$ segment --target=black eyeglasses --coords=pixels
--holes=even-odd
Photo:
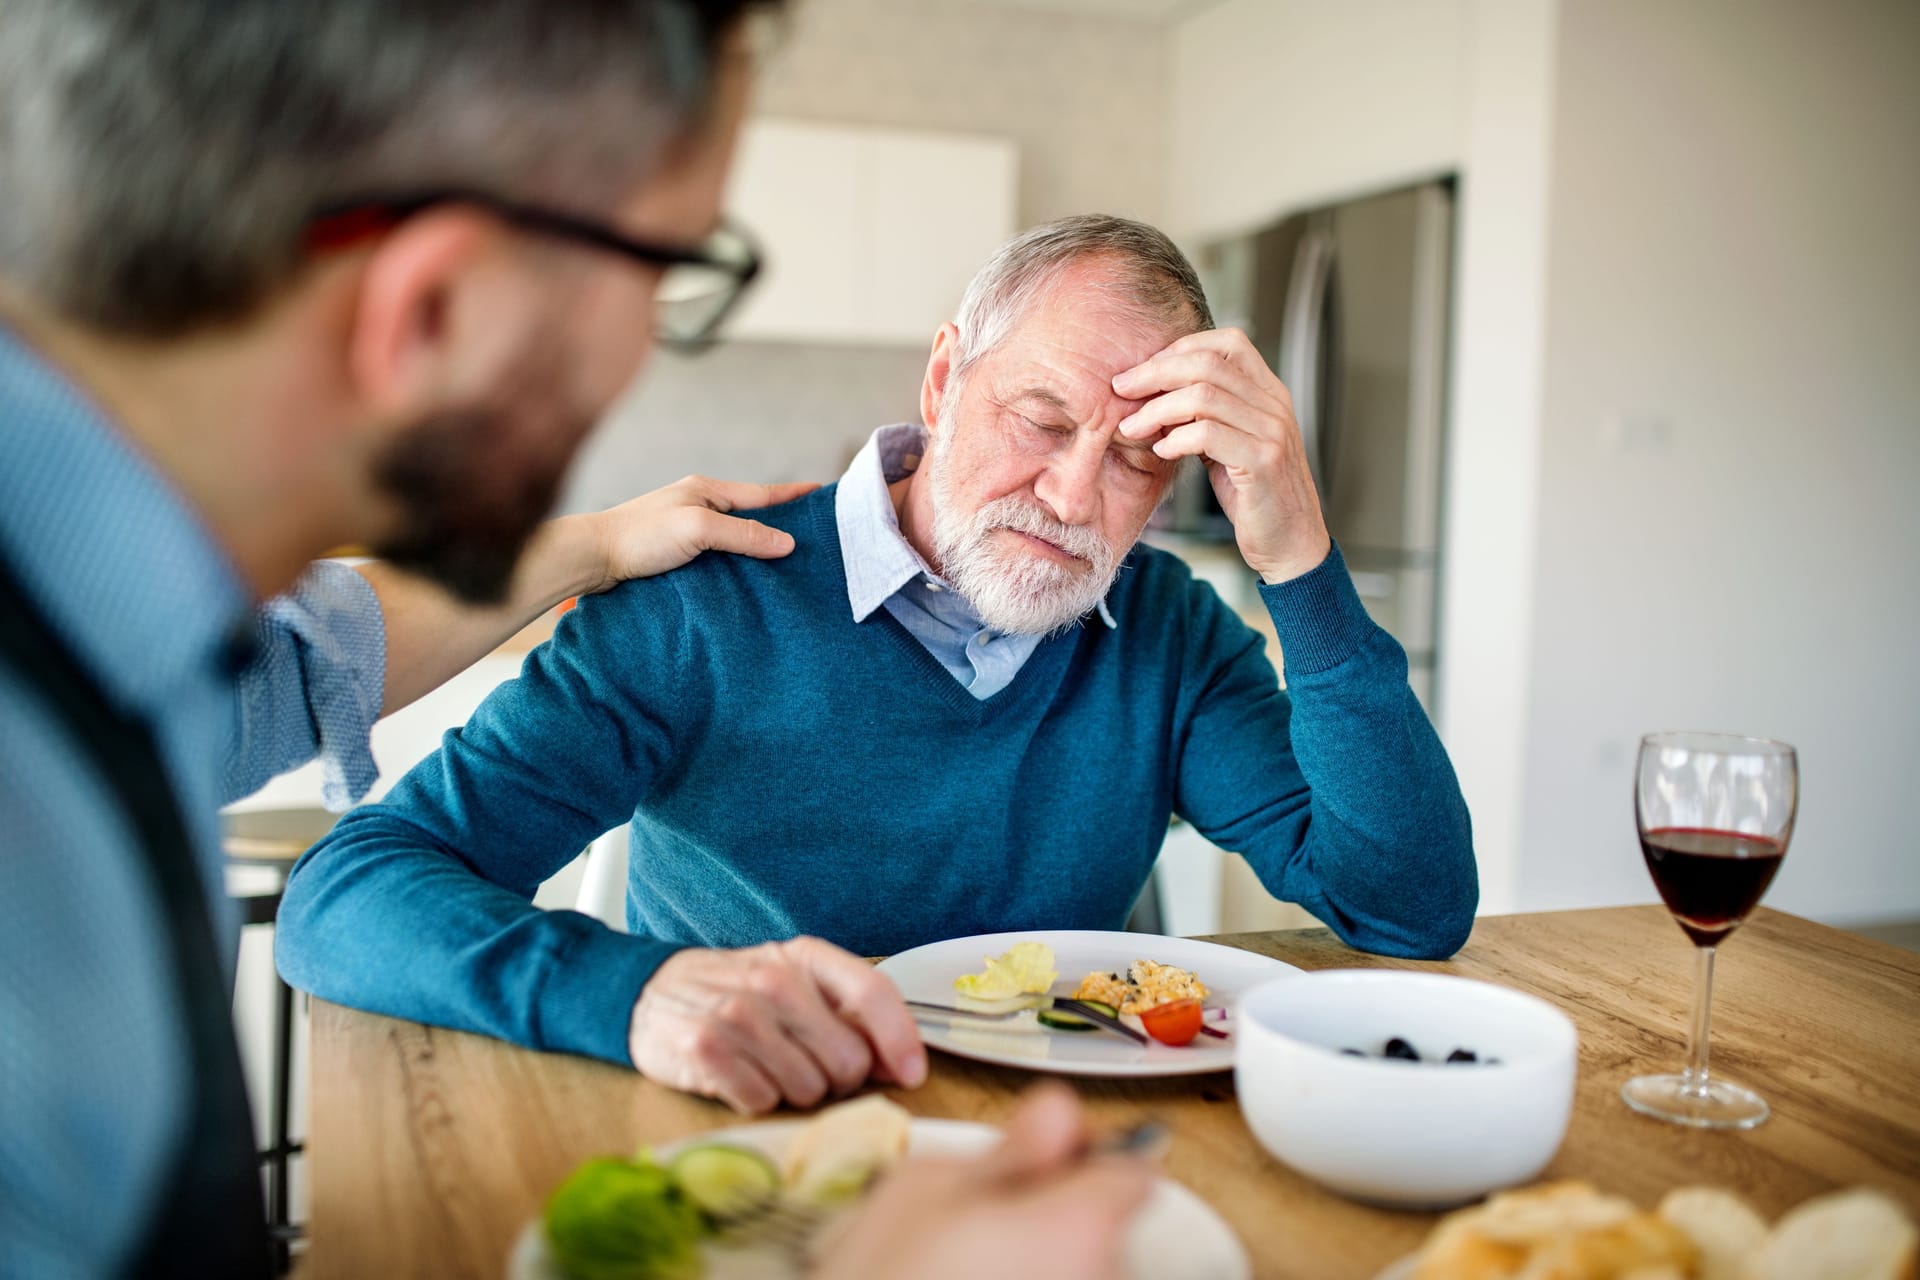
[[[711,346],[720,327],[761,269],[760,250],[743,229],[724,223],[697,246],[671,245],[629,237],[605,225],[476,191],[442,190],[385,198],[366,198],[334,205],[320,211],[307,224],[306,247],[314,252],[337,248],[390,227],[432,206],[462,204],[478,207],[518,227],[611,252],[664,270],[656,294],[658,340],[664,345],[693,352]]]

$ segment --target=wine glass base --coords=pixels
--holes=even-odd
[[[1682,1073],[1635,1077],[1621,1088],[1622,1099],[1636,1111],[1661,1120],[1697,1128],[1718,1129],[1750,1129],[1764,1122],[1771,1113],[1767,1103],[1753,1091],[1712,1077],[1701,1083]]]

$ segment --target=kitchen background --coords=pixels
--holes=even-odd
[[[774,274],[737,340],[692,361],[662,353],[580,462],[567,504],[596,508],[696,471],[742,479],[833,479],[874,424],[914,417],[926,345],[974,267],[1011,230],[1066,213],[1101,210],[1157,221],[1202,258],[1296,214],[1438,179],[1453,196],[1439,405],[1446,443],[1436,486],[1431,701],[1473,811],[1486,912],[1654,901],[1634,839],[1628,786],[1638,735],[1660,728],[1715,727],[1784,738],[1801,748],[1805,796],[1798,832],[1768,904],[1833,924],[1895,929],[1920,918],[1920,858],[1912,800],[1920,703],[1920,5],[1898,0],[1028,0],[801,0],[768,66],[732,205],[773,249]],[[1179,828],[1164,865],[1170,931],[1266,927],[1294,917]],[[375,730],[386,785],[518,664],[502,654]],[[1245,569],[1189,539],[1183,545],[1232,600],[1248,599]],[[312,803],[318,779],[308,771],[277,782],[248,806]],[[250,961],[240,1006],[265,1008],[267,975]],[[577,875],[542,898],[571,904]]]

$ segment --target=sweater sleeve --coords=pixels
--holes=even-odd
[[[644,983],[678,947],[660,940],[620,933],[579,912],[537,910],[530,901],[537,887],[599,835],[630,817],[643,793],[668,767],[688,699],[677,588],[667,574],[586,599],[563,619],[552,640],[530,654],[519,677],[494,691],[464,727],[448,732],[440,749],[409,772],[383,802],[353,810],[292,871],[279,914],[275,956],[288,983],[330,1000],[376,1012],[495,1036],[518,1044],[628,1063],[628,1015]]]
[[[1245,857],[1271,893],[1304,906],[1355,948],[1402,956],[1439,959],[1459,950],[1471,929],[1479,892],[1467,808],[1445,750],[1408,684],[1405,651],[1364,612],[1337,547],[1319,567],[1297,579],[1260,590],[1277,629],[1288,677],[1285,691],[1262,651],[1264,642],[1203,585],[1191,586],[1188,611],[1190,669],[1200,683],[1177,743],[1176,809],[1209,839]]]

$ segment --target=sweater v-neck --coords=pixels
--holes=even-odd
[[[891,643],[904,649],[909,662],[932,687],[936,697],[960,718],[975,724],[1023,710],[1033,699],[1050,697],[1064,675],[1064,670],[1084,636],[1085,627],[1043,639],[1007,686],[984,699],[975,697],[888,609],[878,608],[856,624],[849,610],[841,615],[858,635],[873,627],[886,633]],[[822,546],[831,548],[836,580],[845,581],[845,561],[832,501],[814,504],[811,521]],[[844,609],[844,592],[838,603]]]

